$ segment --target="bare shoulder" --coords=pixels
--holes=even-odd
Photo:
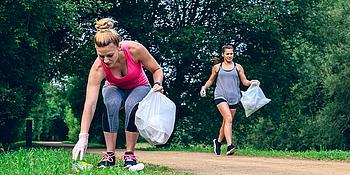
[[[132,55],[136,55],[143,51],[146,48],[143,45],[135,41],[123,41],[120,43],[127,46],[129,50]]]
[[[96,58],[91,68],[92,69],[99,70],[97,69],[102,69],[101,60],[98,58]]]
[[[238,71],[244,70],[242,65],[238,63],[236,63],[236,65],[238,69]]]
[[[104,72],[103,68],[101,64],[101,60],[98,58],[96,58],[92,66],[91,65],[90,74],[97,76],[101,76],[102,74],[104,77]]]
[[[221,63],[218,63],[213,66],[213,70],[215,70],[215,72],[218,72],[219,68]]]

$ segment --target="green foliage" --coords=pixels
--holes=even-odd
[[[208,78],[211,71],[210,54],[214,51],[220,52],[219,48],[224,44],[233,44],[237,49],[237,62],[242,64],[249,79],[259,79],[267,96],[273,98],[273,103],[267,109],[263,109],[258,115],[268,117],[276,121],[283,107],[277,104],[283,104],[286,98],[282,94],[287,94],[288,88],[295,78],[295,69],[293,69],[293,60],[283,58],[282,48],[283,32],[291,25],[299,24],[300,20],[287,25],[281,25],[283,20],[279,16],[291,16],[298,13],[296,5],[279,1],[274,3],[237,1],[236,3],[226,3],[220,4],[213,1],[208,1],[201,4],[193,4],[188,1],[180,1],[169,4],[170,9],[165,13],[170,15],[164,15],[166,19],[170,19],[168,23],[161,24],[155,29],[163,32],[165,40],[159,47],[159,52],[164,53],[164,68],[170,69],[166,81],[169,88],[168,95],[178,106],[177,120],[174,141],[185,144],[196,142],[203,143],[208,143],[217,135],[222,119],[215,107],[208,99],[199,99],[198,92],[200,87]],[[234,125],[235,136],[240,139],[238,143],[250,143],[245,138],[257,119],[253,117],[250,121],[243,118],[242,112],[235,118],[238,123]],[[189,4],[189,9],[180,10],[183,4]],[[199,14],[194,16],[188,15],[194,12]],[[162,30],[169,28],[169,33]],[[268,109],[275,113],[267,113]],[[207,16],[204,14],[212,14]]]
[[[0,6],[0,17],[2,22],[0,26],[1,45],[0,52],[1,59],[0,64],[0,83],[1,91],[6,93],[1,96],[1,103],[4,107],[2,108],[3,112],[0,117],[1,123],[6,123],[6,125],[0,125],[0,129],[5,134],[0,137],[1,142],[5,144],[17,139],[17,133],[21,131],[21,125],[23,125],[24,118],[27,117],[30,110],[33,98],[41,91],[41,83],[45,80],[47,73],[50,46],[48,39],[51,35],[51,32],[64,21],[57,19],[57,16],[64,16],[64,13],[60,13],[60,9],[62,2],[57,0],[48,2],[34,1],[4,1]],[[7,103],[8,99],[12,102]]]
[[[22,131],[20,126],[21,126],[19,121],[23,120],[22,118],[25,107],[25,100],[21,97],[25,96],[25,92],[23,92],[23,90],[16,88],[12,89],[3,87],[0,87],[0,108],[2,109],[0,112],[0,137],[1,143],[6,144],[11,142],[16,141],[18,134]],[[11,129],[9,128],[17,128],[12,130],[12,132],[7,132]]]
[[[320,73],[313,63],[323,54],[319,54],[319,46],[323,47],[326,42],[320,39],[319,33],[314,34],[321,26],[322,19],[319,14],[326,12],[332,8],[320,5],[318,1],[258,1],[250,2],[238,0],[234,2],[200,1],[196,2],[184,0],[174,2],[144,1],[131,2],[127,1],[113,2],[113,8],[106,11],[105,16],[117,17],[119,31],[124,38],[136,40],[145,45],[165,69],[165,94],[177,104],[177,115],[176,126],[171,142],[183,144],[200,143],[210,143],[211,139],[217,136],[222,119],[211,100],[199,98],[198,93],[200,87],[209,77],[212,65],[210,58],[213,51],[220,52],[219,48],[224,44],[232,43],[236,48],[236,61],[243,65],[248,79],[259,79],[263,90],[272,102],[249,118],[242,117],[243,113],[240,107],[234,123],[234,136],[237,143],[243,145],[250,145],[260,148],[291,149],[305,149],[324,144],[314,143],[310,140],[321,137],[308,133],[318,133],[317,126],[321,120],[314,120],[320,109],[326,103],[322,99],[326,97],[322,89],[324,77],[317,78],[328,74]],[[76,92],[80,91],[71,101],[77,105],[71,105],[78,115],[82,105],[81,96],[84,85],[81,80]],[[92,50],[87,47],[80,47],[85,55],[93,55]],[[87,70],[92,63],[84,64]],[[185,3],[187,8],[183,8]]]
[[[24,118],[28,117],[30,111],[33,106],[39,110],[43,111],[47,107],[51,107],[55,102],[48,102],[46,106],[39,107],[34,105],[41,105],[45,98],[42,94],[42,84],[48,82],[55,76],[57,80],[66,75],[63,73],[70,71],[65,64],[73,65],[74,61],[67,61],[63,59],[70,54],[74,56],[69,50],[81,46],[81,40],[84,35],[77,36],[76,34],[82,29],[81,24],[86,24],[78,17],[85,17],[91,14],[100,13],[110,5],[101,1],[92,1],[88,0],[78,1],[64,1],[60,0],[46,1],[26,1],[28,0],[15,1],[5,0],[0,6],[0,17],[1,21],[0,28],[1,43],[0,52],[0,68],[0,79],[1,99],[0,103],[3,110],[0,117],[0,131],[2,131],[0,137],[0,142],[6,144],[15,140],[22,135],[22,129]],[[38,122],[33,121],[42,126],[42,119]],[[50,121],[55,118],[51,116]],[[97,10],[100,6],[102,10]],[[41,132],[40,127],[38,132]]]
[[[56,0],[48,2],[23,1],[6,1],[0,5],[0,33],[1,39],[0,58],[0,106],[2,110],[0,114],[0,141],[6,143],[23,136],[24,117],[37,118],[34,122],[36,135],[52,136],[59,137],[49,130],[56,125],[57,119],[62,123],[56,126],[68,126],[70,140],[76,139],[83,108],[87,78],[91,66],[96,57],[93,44],[94,20],[105,17],[112,17],[118,21],[117,29],[124,39],[136,40],[145,45],[164,69],[165,75],[164,89],[166,95],[175,102],[177,109],[176,127],[170,142],[187,145],[198,143],[210,144],[212,139],[217,137],[222,118],[211,100],[214,88],[209,89],[207,98],[200,98],[198,94],[201,87],[208,78],[212,69],[211,57],[213,52],[220,52],[220,47],[225,44],[233,44],[236,48],[235,61],[243,66],[248,79],[259,79],[265,95],[273,100],[249,118],[245,118],[241,106],[238,110],[233,128],[234,134],[234,142],[240,145],[263,149],[291,150],[322,149],[348,149],[350,145],[350,99],[349,40],[350,6],[346,0],[314,1],[295,0],[261,1],[191,1],[187,0],[173,1],[93,1],[89,0],[77,1],[66,1]],[[103,142],[101,117],[104,107],[100,96],[90,132],[92,141]],[[66,88],[60,93],[46,83],[52,80],[57,81]],[[152,80],[151,73],[147,72],[148,78]],[[125,139],[121,137],[118,143],[122,143]]]
[[[345,1],[338,1],[323,1],[312,10],[315,13],[309,13],[304,17],[308,30],[301,35],[297,35],[295,40],[289,40],[287,45],[296,45],[290,51],[294,60],[298,63],[297,71],[301,76],[290,89],[291,94],[283,112],[279,127],[276,129],[275,138],[289,138],[278,140],[270,138],[274,148],[281,149],[306,150],[307,149],[349,149],[349,98],[349,73],[348,69],[349,55],[348,49],[349,45],[349,41],[347,33],[349,33],[348,27],[349,21],[348,15],[350,11],[349,5],[345,4]]]
[[[64,89],[60,88],[60,85],[56,85],[52,83],[47,83],[43,85],[44,93],[39,95],[36,101],[35,99],[35,104],[30,113],[29,112],[29,117],[34,118],[33,122],[34,126],[33,129],[34,139],[41,140],[65,140],[67,137],[68,129],[64,121],[66,112],[65,110],[68,105],[68,101],[64,97]]]
[[[70,105],[67,105],[65,109],[65,115],[64,121],[66,124],[68,128],[68,140],[72,141],[76,141],[78,140],[78,136],[80,132],[80,125],[77,119],[72,112]]]

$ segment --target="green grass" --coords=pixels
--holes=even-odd
[[[333,150],[325,151],[318,151],[312,150],[296,152],[297,151],[288,151],[266,150],[258,150],[251,148],[244,148],[240,150],[234,154],[240,156],[251,156],[268,157],[291,158],[308,159],[315,160],[331,160],[350,161],[350,151]],[[140,150],[159,151],[179,151],[196,152],[200,152],[213,153],[213,146],[200,145],[180,146],[173,146],[167,147],[157,148],[146,143],[143,143],[136,148]],[[224,144],[221,148],[224,152],[226,148]]]
[[[95,167],[95,166],[100,159],[100,155],[94,154],[87,154],[85,158],[86,162],[93,164],[94,168],[83,172],[72,172],[72,163],[75,163],[71,158],[71,152],[63,149],[64,148],[56,149],[39,148],[27,149],[21,149],[10,151],[4,151],[0,152],[0,175],[4,174],[33,175],[31,174],[40,175],[72,174],[104,175],[107,174],[134,174],[149,175],[172,174],[182,174],[176,172],[172,169],[155,165],[145,164],[145,168],[143,171],[135,172],[129,172],[127,169],[123,168],[123,162],[120,160],[117,161],[117,167],[103,169],[99,169]]]

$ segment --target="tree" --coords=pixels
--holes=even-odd
[[[125,30],[129,38],[136,40],[146,45],[164,67],[166,78],[165,83],[166,93],[177,105],[177,126],[175,132],[177,142],[187,144],[191,142],[209,142],[207,136],[214,137],[219,124],[220,118],[211,116],[216,111],[215,106],[210,104],[209,100],[204,101],[205,105],[201,105],[198,93],[200,87],[209,76],[212,64],[210,60],[212,51],[220,52],[219,48],[224,44],[233,44],[237,49],[238,62],[244,65],[249,77],[253,77],[260,80],[267,95],[273,98],[273,103],[265,110],[261,111],[260,116],[268,117],[269,121],[273,121],[274,129],[278,128],[278,122],[283,108],[280,104],[284,104],[288,98],[283,95],[288,94],[289,88],[297,78],[297,74],[294,68],[295,63],[283,52],[285,39],[303,30],[304,19],[303,14],[308,13],[299,9],[309,9],[313,2],[307,3],[300,1],[276,1],[272,2],[254,1],[244,1],[238,0],[234,2],[223,1],[206,1],[198,0],[194,1],[182,0],[180,1],[121,1],[114,5],[110,12],[110,16],[116,16],[119,23],[119,27]],[[240,125],[235,127],[242,128],[237,135],[246,136],[253,123],[259,119],[255,118],[250,121],[243,119],[239,121]],[[208,130],[190,127],[205,123],[215,122],[217,124],[202,126]],[[182,138],[196,138],[195,140],[187,139],[182,141]],[[267,110],[276,111],[268,114]],[[124,10],[130,12],[125,15]]]
[[[283,111],[279,128],[275,131],[275,136],[268,140],[274,143],[274,147],[278,149],[291,149],[295,150],[318,149],[349,149],[349,143],[348,135],[349,127],[348,112],[349,101],[346,97],[349,95],[348,86],[349,79],[347,75],[349,73],[345,67],[348,66],[348,53],[345,48],[349,46],[346,33],[350,33],[346,26],[348,20],[345,16],[349,14],[349,7],[344,1],[338,0],[333,1],[322,1],[311,9],[304,18],[306,29],[295,36],[295,39],[291,39],[285,43],[292,47],[288,51],[297,64],[296,69],[300,77],[293,85],[290,90],[291,95]],[[284,138],[290,139],[280,139],[273,141],[273,138]]]
[[[95,12],[91,11],[98,8],[100,3],[96,2],[97,6],[91,6],[91,1],[64,1],[60,0],[46,1],[15,1],[5,0],[0,6],[0,18],[2,22],[0,25],[1,46],[0,51],[1,58],[0,65],[1,66],[0,73],[1,78],[0,83],[0,106],[2,110],[0,114],[0,137],[1,143],[6,144],[16,140],[18,135],[23,132],[22,128],[24,120],[32,107],[34,98],[38,98],[42,91],[42,83],[50,81],[54,75],[56,76],[63,72],[53,71],[57,62],[62,61],[61,57],[67,50],[67,46],[70,45],[69,40],[63,40],[74,36],[71,35],[79,24],[76,20],[77,16]],[[83,9],[83,14],[77,13],[77,9]]]

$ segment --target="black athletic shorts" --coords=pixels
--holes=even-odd
[[[220,104],[222,102],[226,102],[226,103],[228,102],[224,99],[215,99],[214,102],[216,105]],[[231,105],[229,105],[229,109],[236,109],[238,105],[238,102],[237,104]]]

